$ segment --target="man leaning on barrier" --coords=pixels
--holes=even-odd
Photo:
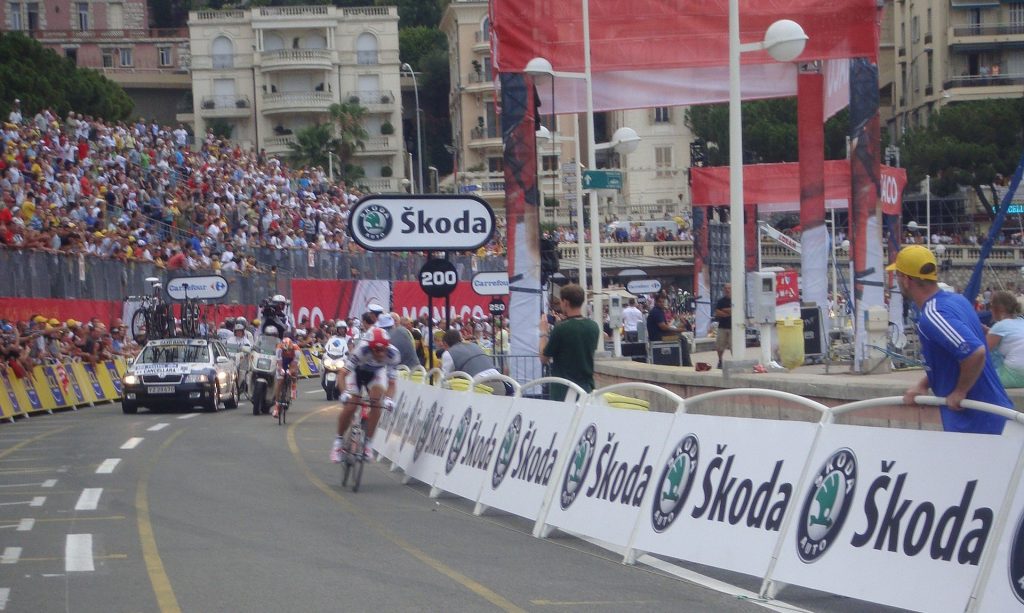
[[[930,388],[935,396],[946,397],[946,404],[940,407],[943,428],[947,431],[993,434],[1002,434],[1005,418],[987,412],[963,408],[960,402],[967,398],[1013,409],[1013,404],[999,380],[987,351],[985,334],[975,311],[967,299],[958,294],[940,290],[937,277],[938,267],[934,254],[924,245],[912,245],[901,249],[894,263],[885,269],[894,273],[901,292],[915,303],[920,314],[916,324],[927,374],[904,394],[904,403],[913,405],[915,396],[928,394]]]
[[[588,392],[594,390],[594,353],[602,333],[595,322],[584,318],[581,313],[585,295],[581,286],[574,284],[569,284],[562,288],[560,294],[560,305],[565,318],[551,329],[546,319],[542,319],[540,326],[541,338],[541,359],[544,364],[552,363],[551,374],[572,381]],[[551,399],[559,401],[564,400],[568,391],[567,387],[562,385],[551,385]]]

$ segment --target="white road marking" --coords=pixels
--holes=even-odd
[[[46,496],[35,496],[29,504],[30,507],[42,507],[46,500]]]
[[[132,437],[119,448],[123,450],[128,450],[135,449],[144,439],[141,437]]]
[[[84,488],[76,504],[75,509],[77,511],[96,510],[103,490],[102,488]]]
[[[171,424],[164,422],[162,422],[147,428],[147,431],[158,431],[163,429],[169,426]]]
[[[34,518],[24,518],[20,520],[20,521],[16,530],[19,531],[31,531],[34,526],[35,520]]]
[[[188,419],[196,417],[200,414],[198,413],[188,413],[190,414],[183,415],[178,417],[177,419]]]
[[[9,599],[10,592],[10,588],[0,588],[0,611],[5,610]]]
[[[120,458],[111,458],[103,461],[98,467],[95,472],[98,474],[109,474],[113,472],[113,471],[120,462]]]
[[[6,547],[3,552],[2,556],[0,556],[0,564],[14,564],[18,562],[22,551],[22,547]]]
[[[66,539],[65,554],[65,572],[77,572],[94,571],[93,549],[92,534],[68,534]]]
[[[51,488],[55,486],[58,480],[54,479],[46,479],[41,485],[41,487],[46,488]]]
[[[310,390],[303,393],[310,394],[312,394],[325,393],[321,390]]]
[[[29,487],[39,485],[38,483],[21,483],[17,484],[6,484],[0,485],[0,488],[15,487]]]

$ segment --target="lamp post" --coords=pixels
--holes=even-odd
[[[636,150],[641,139],[633,128],[621,127],[613,135],[612,142],[599,144],[595,143],[593,102],[590,69],[588,9],[586,0],[583,11],[584,30],[585,73],[555,71],[547,59],[539,57],[531,59],[527,64],[524,71],[534,77],[544,76],[563,78],[584,79],[586,87],[586,108],[588,132],[588,158],[587,169],[596,170],[596,151],[610,148],[614,148],[619,154],[627,154]],[[591,317],[603,330],[602,280],[601,275],[602,267],[600,247],[600,233],[599,204],[595,193],[591,199],[590,208],[592,275],[592,296],[593,304]],[[577,207],[579,223],[582,224],[582,204]],[[577,191],[578,198],[582,198],[581,191]],[[581,224],[580,229],[581,239],[583,234]],[[577,185],[582,190],[582,185]]]
[[[762,42],[740,44],[739,0],[729,0],[729,99],[730,199],[729,219],[730,227],[730,281],[732,289],[732,342],[731,351],[733,360],[741,359],[745,352],[745,255],[743,213],[744,209],[740,72],[740,56],[742,52],[765,50],[778,62],[790,62],[801,54],[808,38],[799,24],[789,20],[779,20],[770,25]]]
[[[417,161],[419,173],[418,180],[418,186],[420,195],[424,193],[423,182],[423,170],[422,147],[422,143],[420,123],[420,106],[418,96],[418,87],[416,74],[408,63],[402,63],[401,70],[407,71],[413,80],[414,88],[414,95],[416,110],[417,148]]]
[[[428,170],[430,173],[432,178],[431,185],[432,189],[432,193],[438,193],[439,189],[439,172],[437,167],[433,166],[428,166]]]

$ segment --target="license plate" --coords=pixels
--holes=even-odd
[[[326,374],[326,381],[330,382],[334,382],[336,379],[336,373],[330,372]]]
[[[151,394],[174,394],[175,390],[174,386],[151,386],[147,388],[147,392]]]

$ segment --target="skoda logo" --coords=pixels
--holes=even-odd
[[[413,461],[415,462],[421,454],[427,443],[438,406],[436,402],[432,404],[422,423],[421,428],[413,454]]]
[[[466,440],[472,418],[472,408],[467,408],[458,426],[451,446],[447,455],[445,471],[447,475],[452,471],[456,464],[460,453]]]
[[[564,478],[560,498],[560,505],[563,510],[567,510],[573,503],[583,488],[597,444],[597,430],[595,424],[590,424],[581,435],[572,454],[569,459]]]
[[[699,460],[699,442],[696,435],[690,433],[678,442],[663,468],[656,490],[651,512],[652,528],[659,533],[667,530],[679,515],[691,489]]]
[[[391,214],[385,207],[378,205],[370,205],[360,210],[357,220],[357,228],[364,238],[369,241],[379,241],[387,237],[391,231],[393,226],[393,222]]]
[[[805,563],[812,563],[822,556],[838,537],[852,503],[857,476],[857,462],[853,451],[847,448],[843,448],[834,452],[825,462],[815,476],[804,500],[799,517],[796,536],[798,557]]]
[[[509,426],[503,439],[498,454],[492,473],[491,483],[493,489],[498,488],[507,473],[512,461],[513,454],[519,440],[521,431],[522,419],[521,414],[516,414]]]

